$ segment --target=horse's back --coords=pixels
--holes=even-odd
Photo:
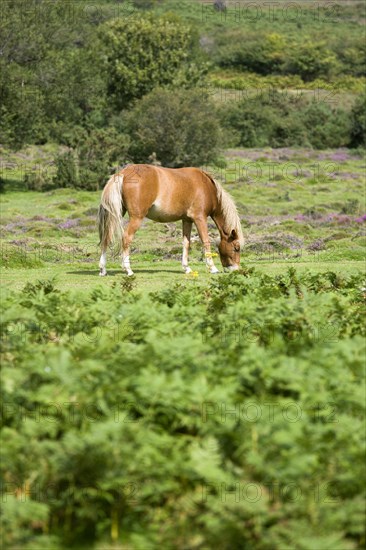
[[[143,164],[129,165],[120,172],[124,174],[123,193],[123,199],[129,211],[133,211],[156,221],[174,221],[185,218],[194,218],[201,213],[208,215],[215,205],[216,195],[212,181],[204,172],[197,168],[192,167],[175,169]]]

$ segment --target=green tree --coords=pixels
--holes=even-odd
[[[75,124],[105,124],[102,114],[106,109],[106,87],[100,57],[96,54],[99,50],[95,26],[85,12],[79,13],[80,5],[76,6],[70,18],[70,6],[58,0],[51,3],[44,0],[27,4],[20,0],[13,0],[1,6],[0,36],[0,122],[1,142],[17,149],[27,143],[43,143],[49,139],[61,140],[64,133]]]
[[[222,143],[222,133],[214,104],[209,101],[205,94],[198,90],[187,90],[173,91],[158,89],[141,99],[126,116],[126,122],[131,141],[129,152],[135,162],[147,162],[154,152],[163,165],[177,167],[190,165],[197,166],[217,161]]]
[[[108,81],[108,93],[117,109],[125,108],[131,100],[142,97],[156,87],[161,86],[190,87],[198,81],[206,69],[204,64],[198,58],[198,35],[188,26],[175,18],[147,15],[126,20],[120,19],[109,21],[100,28],[100,35],[106,62],[106,73]]]

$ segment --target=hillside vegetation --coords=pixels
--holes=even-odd
[[[185,0],[142,0],[83,2],[9,0],[0,3],[0,168],[2,312],[0,325],[2,422],[1,443],[1,544],[10,550],[211,550],[359,550],[365,547],[364,512],[365,393],[364,382],[366,284],[364,276],[365,243],[364,154],[366,127],[364,2],[264,4],[220,2]],[[239,272],[214,276],[208,274],[197,233],[193,230],[189,276],[181,273],[181,224],[144,221],[130,249],[134,278],[123,275],[119,258],[109,251],[107,278],[98,278],[99,252],[96,219],[101,190],[109,177],[124,163],[137,161],[171,166],[194,165],[210,172],[235,199],[245,236]],[[208,221],[216,265],[216,226]]]

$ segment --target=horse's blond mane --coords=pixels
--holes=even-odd
[[[216,192],[219,205],[223,218],[224,224],[224,228],[225,232],[230,233],[233,229],[237,232],[241,247],[244,246],[244,238],[241,226],[240,218],[238,214],[237,208],[232,198],[228,192],[215,180],[208,174],[216,188]]]

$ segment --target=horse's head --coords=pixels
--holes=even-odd
[[[221,239],[218,245],[219,253],[221,262],[224,269],[228,269],[229,271],[233,271],[239,269],[240,259],[240,239],[237,232],[234,228],[229,234],[223,232],[221,235]]]

